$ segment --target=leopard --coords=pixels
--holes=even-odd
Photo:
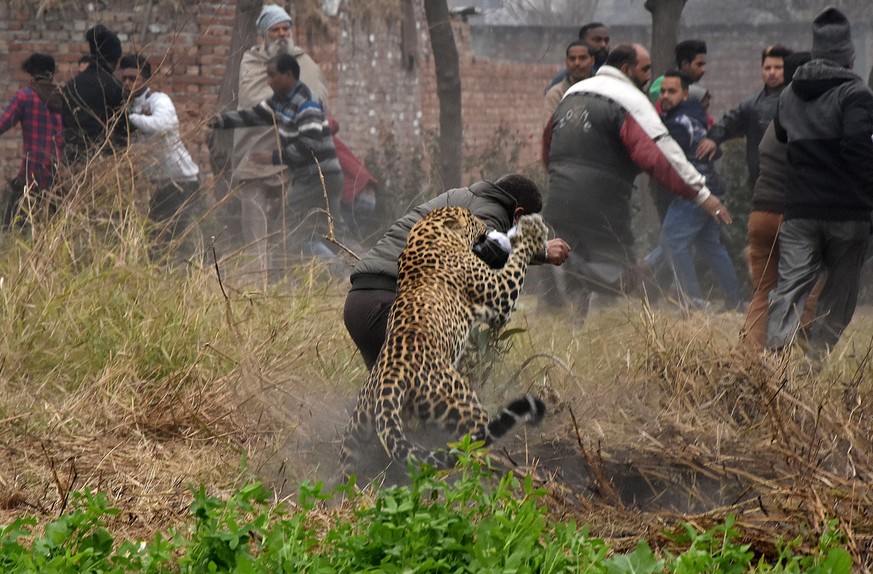
[[[390,313],[385,343],[358,396],[356,405],[343,437],[340,462],[345,472],[357,463],[359,455],[377,438],[389,459],[402,463],[426,464],[439,468],[451,467],[456,458],[449,449],[426,448],[408,439],[403,420],[435,425],[459,438],[465,435],[486,445],[506,434],[518,423],[539,424],[547,409],[540,398],[527,394],[508,402],[493,419],[483,407],[476,393],[458,369],[471,329],[481,323],[498,329],[508,322],[521,292],[528,265],[536,255],[546,251],[547,227],[539,214],[523,215],[508,234],[510,253],[503,267],[493,268],[474,253],[474,248],[488,232],[486,224],[464,207],[445,207],[432,211],[415,224],[409,233],[407,244],[398,261],[397,296]]]

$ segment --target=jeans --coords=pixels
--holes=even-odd
[[[779,350],[789,345],[799,325],[800,313],[821,271],[827,271],[827,278],[819,299],[816,318],[808,332],[809,343],[817,352],[834,346],[853,316],[858,297],[861,269],[864,261],[871,228],[871,221],[834,221],[803,219],[792,219],[783,222],[780,228],[780,256],[778,268],[778,284],[770,294],[766,344],[769,349]]]
[[[702,305],[705,299],[699,282],[694,264],[694,249],[704,259],[712,271],[723,293],[726,308],[732,309],[740,307],[742,303],[737,276],[732,262],[720,238],[720,225],[691,200],[675,199],[670,205],[662,227],[661,238],[662,244],[672,264],[678,286],[687,303],[694,305]]]

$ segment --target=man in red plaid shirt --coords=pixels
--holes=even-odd
[[[60,161],[63,143],[60,110],[60,93],[53,81],[55,62],[51,55],[34,53],[23,62],[22,68],[31,78],[29,85],[17,91],[0,119],[0,135],[17,125],[21,124],[23,139],[23,155],[18,175],[11,181],[6,203],[2,213],[4,226],[8,226],[17,217],[26,191],[30,197],[36,197],[39,190],[48,190],[53,182],[56,164]]]

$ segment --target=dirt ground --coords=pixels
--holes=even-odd
[[[533,390],[547,399],[549,414],[539,427],[520,427],[491,448],[498,465],[532,477],[547,490],[556,517],[590,525],[592,535],[607,538],[616,548],[631,547],[641,537],[668,544],[662,533],[686,521],[704,529],[722,522],[729,513],[738,516],[737,524],[759,552],[773,552],[775,535],[800,536],[811,549],[829,520],[836,518],[848,534],[848,544],[858,564],[870,563],[873,522],[867,512],[873,505],[873,440],[870,436],[871,351],[861,343],[873,313],[865,308],[849,345],[818,368],[796,355],[780,361],[751,360],[723,341],[738,329],[739,315],[686,323],[677,317],[648,322],[619,310],[563,332],[553,328],[553,318],[523,320],[529,332],[550,332],[554,340],[534,339],[537,352],[519,342],[516,353],[526,357],[498,368],[479,392],[485,406],[493,413],[506,397]],[[0,524],[26,514],[49,520],[69,507],[71,490],[106,491],[121,512],[115,524],[123,536],[139,540],[186,519],[193,484],[208,484],[213,495],[224,495],[248,480],[264,480],[280,497],[294,497],[301,480],[322,481],[329,488],[340,480],[337,464],[342,433],[354,404],[357,385],[335,376],[324,381],[301,380],[294,369],[306,358],[294,358],[282,369],[255,381],[245,369],[225,381],[213,382],[183,400],[180,408],[164,413],[161,426],[142,424],[161,417],[123,419],[103,432],[82,433],[75,421],[75,404],[53,413],[49,404],[21,405],[27,415],[0,420]],[[402,482],[404,469],[388,464],[379,448],[374,448],[366,475],[383,483]],[[419,441],[443,445],[449,438],[424,435],[414,435]],[[577,363],[567,360],[578,352],[586,356]],[[633,337],[625,353],[614,350]],[[31,420],[52,421],[36,426]]]

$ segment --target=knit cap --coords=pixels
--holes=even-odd
[[[118,62],[122,55],[122,48],[121,43],[117,35],[101,24],[99,24],[86,31],[86,39],[89,45],[89,51],[97,60],[105,63],[114,64]]]
[[[265,36],[270,28],[282,22],[288,22],[289,26],[292,22],[292,19],[285,9],[277,5],[266,5],[263,8],[256,22],[257,29],[260,35]]]
[[[845,15],[836,8],[831,6],[824,9],[813,21],[813,34],[812,55],[813,59],[825,59],[847,68],[852,65],[854,61],[855,51],[851,36],[849,23]]]

